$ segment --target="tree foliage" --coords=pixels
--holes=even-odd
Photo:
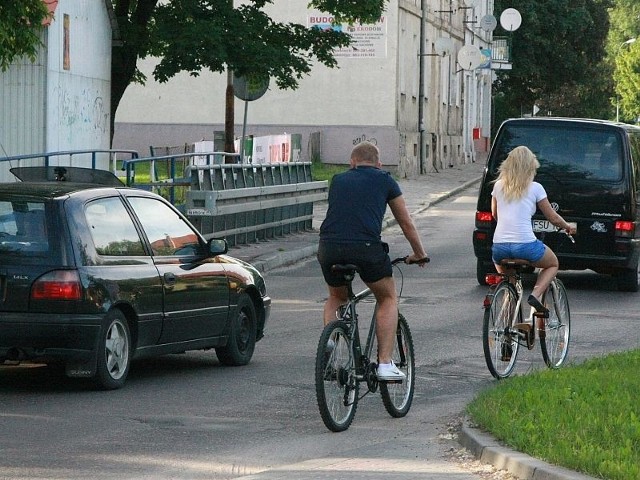
[[[612,67],[615,86],[615,97],[611,101],[619,106],[620,119],[636,123],[640,115],[640,3],[636,0],[615,0],[615,6],[610,10],[611,26],[607,42],[607,48],[609,63]]]
[[[113,0],[123,45],[113,51],[112,74],[111,117],[113,123],[118,105],[128,85],[134,81],[144,83],[145,79],[137,68],[138,59],[151,55],[158,56],[160,61],[153,73],[155,80],[166,81],[183,70],[197,76],[203,68],[216,72],[233,71],[238,75],[249,75],[266,78],[273,77],[280,88],[297,88],[300,80],[309,73],[315,60],[329,67],[337,66],[332,49],[350,44],[350,35],[332,29],[324,30],[309,28],[302,24],[274,22],[263,9],[274,0],[248,0],[235,7],[233,0],[174,0],[163,2],[156,0]],[[388,0],[312,0],[308,6],[332,14],[337,22],[352,23],[356,22],[369,23],[379,19]]]
[[[48,10],[42,0],[21,0],[19,1],[3,1],[0,5],[0,71],[6,71],[11,63],[17,58],[24,56],[28,57],[31,61],[35,61],[40,41],[39,34],[42,22],[48,14]]]
[[[494,123],[498,124],[506,118],[532,112],[534,103],[540,108],[541,114],[606,117],[610,109],[609,100],[611,88],[610,71],[601,68],[605,52],[604,46],[609,24],[607,9],[611,0],[522,0],[515,5],[522,17],[522,24],[515,32],[507,32],[498,27],[493,35],[510,37],[512,70],[506,70],[498,73],[498,80],[495,84],[496,99]],[[513,3],[506,0],[496,0],[494,10],[496,17]]]
[[[215,72],[233,71],[237,75],[253,75],[264,78],[275,78],[278,87],[285,89],[297,88],[300,78],[310,73],[313,57],[328,67],[335,67],[337,63],[333,55],[333,48],[349,45],[350,35],[331,29],[323,30],[294,23],[279,23],[272,20],[262,9],[268,1],[260,0],[234,8],[226,2],[217,0],[180,0],[157,6],[152,33],[152,45],[149,52],[161,59],[154,71],[154,77],[162,83],[182,71],[187,71],[196,76],[205,68]]]
[[[630,46],[627,50],[617,55],[616,60],[616,68],[614,74],[614,79],[616,83],[616,91],[619,96],[619,103],[621,114],[621,118],[629,121],[635,123],[640,119],[640,40]]]

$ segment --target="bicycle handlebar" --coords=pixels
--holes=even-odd
[[[425,257],[419,260],[410,262],[406,262],[409,256],[407,254],[407,256],[395,258],[391,262],[392,265],[395,265],[399,263],[416,264],[420,265],[425,264],[430,262],[430,258],[429,257]]]
[[[570,240],[573,244],[575,244],[575,240],[572,234],[570,234],[568,230],[559,228],[558,227],[557,231],[564,233]]]

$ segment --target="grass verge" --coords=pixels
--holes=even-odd
[[[545,461],[594,476],[611,480],[640,479],[640,349],[628,352],[612,354],[590,360],[582,364],[557,370],[546,370],[502,380],[494,387],[480,393],[467,407],[467,412],[474,423],[486,430],[510,447]]]
[[[330,184],[333,177],[336,174],[346,171],[349,167],[348,165],[332,165],[324,164],[320,161],[313,161],[311,169],[312,175],[314,181],[320,181],[327,180]]]

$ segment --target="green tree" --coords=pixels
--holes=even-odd
[[[309,28],[300,24],[275,22],[263,10],[273,0],[250,0],[234,8],[233,0],[172,0],[166,3],[155,0],[114,0],[114,8],[122,38],[122,45],[113,50],[111,110],[112,128],[117,108],[128,85],[133,82],[144,83],[145,79],[137,68],[138,59],[151,55],[159,57],[160,61],[153,73],[155,79],[163,83],[179,72],[187,71],[196,77],[203,68],[218,72],[233,72],[238,75],[249,75],[265,78],[274,78],[279,88],[295,89],[302,78],[309,73],[315,60],[329,67],[337,66],[332,49],[350,44],[350,35],[332,29],[324,30]],[[380,18],[387,0],[314,0],[308,5],[330,13],[340,22],[371,22]],[[232,85],[230,80],[226,99],[226,151],[232,150],[233,121],[228,119],[233,113],[233,96]]]
[[[610,11],[611,26],[607,42],[607,50],[609,63],[613,72],[613,78],[615,86],[615,95],[612,99],[612,104],[618,107],[619,119],[629,121],[636,121],[640,115],[640,50],[640,4],[635,0],[615,0],[615,5]]]
[[[24,56],[28,57],[31,61],[35,61],[40,41],[40,31],[42,27],[42,21],[48,16],[48,9],[42,0],[22,0],[20,1],[5,1],[0,4],[0,70],[5,71],[16,58]]]
[[[614,78],[616,85],[616,91],[619,96],[619,106],[622,113],[621,118],[625,119],[636,124],[640,118],[640,40],[630,45],[627,50],[617,55],[616,60],[616,66],[614,74]]]
[[[498,72],[498,79],[495,85],[494,126],[507,118],[531,112],[535,103],[545,115],[549,112],[554,115],[607,117],[610,110],[609,100],[612,90],[610,70],[603,68],[602,62],[605,54],[605,41],[609,24],[607,9],[611,0],[520,0],[516,6],[522,17],[521,27],[513,32],[507,32],[499,28],[494,32],[495,36],[510,37],[512,70]],[[497,17],[513,3],[507,0],[495,0],[494,11]]]

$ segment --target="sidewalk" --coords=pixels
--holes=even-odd
[[[593,478],[559,467],[553,466],[524,454],[503,447],[491,436],[466,424],[464,424],[459,435],[459,443],[484,463],[489,463],[522,479],[541,480],[585,480]],[[253,244],[232,247],[228,253],[252,264],[260,271],[264,272],[293,263],[316,254],[318,239],[318,230],[326,212],[326,202],[316,202],[314,206],[313,230]],[[485,162],[481,161],[422,175],[416,179],[399,181],[408,209],[412,213],[418,213],[468,188],[478,185],[483,173]],[[382,227],[388,227],[396,223],[388,209]],[[477,195],[477,189],[471,189],[470,194]]]

